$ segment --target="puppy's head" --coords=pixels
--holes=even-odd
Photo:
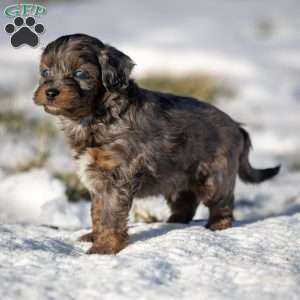
[[[100,107],[102,98],[105,92],[114,93],[119,93],[128,87],[130,74],[134,65],[133,61],[126,55],[113,47],[104,44],[97,39],[83,34],[75,34],[61,37],[48,45],[45,49],[42,55],[40,69],[41,77],[39,86],[35,92],[34,97],[34,102],[38,105],[42,105],[46,111],[52,114],[65,116],[78,119],[94,114],[95,106]]]

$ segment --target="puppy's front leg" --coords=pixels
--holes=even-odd
[[[92,247],[88,250],[87,254],[114,254],[126,247],[128,241],[127,222],[128,215],[131,204],[131,200],[125,191],[110,190],[110,193],[101,193],[94,196],[92,200],[92,220],[93,226],[92,239],[93,243]]]

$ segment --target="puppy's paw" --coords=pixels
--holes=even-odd
[[[173,214],[168,218],[167,223],[181,223],[186,224],[190,222],[192,218],[189,216],[181,214]]]
[[[219,230],[223,230],[232,227],[233,220],[231,219],[233,218],[225,218],[217,221],[216,220],[213,222],[208,222],[206,226],[205,227],[213,231]]]
[[[106,246],[94,244],[87,252],[87,254],[100,254],[105,255],[114,254],[118,253],[121,249],[116,249],[109,247],[111,246]]]
[[[128,238],[127,234],[108,234],[108,232],[104,232],[101,234],[102,233],[93,234],[93,244],[91,248],[87,251],[87,254],[115,254],[117,253],[126,247],[128,243]]]
[[[80,237],[79,237],[78,241],[83,242],[94,242],[94,233],[92,232],[85,234]]]
[[[113,245],[107,244],[108,245],[94,243],[92,247],[87,251],[87,254],[102,254],[106,255],[111,254],[116,254],[126,247],[127,243],[117,245]]]

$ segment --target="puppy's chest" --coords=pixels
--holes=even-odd
[[[81,181],[90,192],[97,193],[101,188],[105,182],[114,180],[116,185],[131,182],[133,186],[137,181],[141,183],[141,174],[145,175],[145,161],[145,151],[137,151],[139,148],[137,144],[133,142],[133,138],[129,134],[117,132],[109,132],[97,131],[91,135],[91,131],[87,132],[78,127],[76,131],[73,127],[73,133],[76,133],[76,138],[70,140],[74,160],[76,165],[77,173]]]
[[[90,169],[93,164],[93,161],[91,156],[86,153],[83,154],[79,155],[75,158],[75,159],[77,174],[80,179],[82,184],[90,191],[94,191],[94,187],[96,183],[93,179],[90,173]]]
[[[132,191],[140,190],[147,177],[152,178],[149,174],[152,172],[146,167],[145,162],[144,155],[140,154],[133,156],[128,155],[124,148],[118,144],[116,144],[110,148],[96,147],[87,149],[75,159],[77,169],[77,173],[81,181],[88,190],[96,194],[103,188],[104,188],[106,183],[111,184],[113,181],[115,186],[123,186],[129,184]]]
[[[95,191],[97,185],[99,185],[99,182],[108,177],[111,176],[112,172],[119,167],[122,163],[122,159],[118,153],[112,150],[99,147],[87,147],[82,153],[78,154],[75,159],[77,170],[78,175],[85,186],[91,191]]]

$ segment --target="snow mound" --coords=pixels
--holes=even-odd
[[[90,226],[89,207],[89,203],[81,202],[73,205],[68,202],[65,192],[65,185],[50,174],[47,170],[41,169],[9,176],[0,181],[0,223],[16,223],[20,222],[24,223],[45,224],[70,228],[79,227],[85,227]]]
[[[26,222],[39,223],[41,220],[43,204],[56,199],[64,199],[64,186],[59,181],[55,179],[45,170],[34,170],[29,172],[12,175],[3,179],[0,183],[0,221],[5,223],[14,222]]]
[[[0,275],[0,289],[1,299],[124,299],[294,299],[298,299],[300,291],[299,281],[300,255],[299,251],[300,241],[300,214],[289,217],[278,217],[244,226],[239,226],[220,232],[212,232],[204,228],[201,223],[194,222],[190,225],[153,224],[149,225],[137,224],[130,228],[131,244],[116,256],[84,255],[90,244],[78,242],[77,238],[84,232],[60,230],[34,225],[0,225],[0,264],[2,268]]]

